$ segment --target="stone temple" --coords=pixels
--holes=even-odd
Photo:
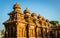
[[[3,23],[5,27],[5,38],[60,38],[59,35],[60,37],[60,32],[59,34],[60,30],[59,32],[60,29],[58,28],[53,28],[53,25],[49,23],[51,22],[47,19],[46,19],[40,15],[36,16],[38,15],[35,13],[30,14],[30,11],[27,7],[23,12],[22,14],[21,7],[17,2],[15,5],[14,3],[13,10],[13,11],[8,14],[10,16],[8,20]]]

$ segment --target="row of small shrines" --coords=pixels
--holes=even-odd
[[[60,37],[59,28],[58,30],[53,28],[53,25],[48,22],[50,21],[46,19],[41,16],[42,15],[37,16],[36,13],[32,13],[30,16],[30,10],[26,8],[24,11],[24,15],[21,11],[21,6],[20,5],[16,3],[13,7],[14,10],[10,13],[9,14],[10,18],[5,22],[4,21],[5,31],[6,29],[5,34],[5,38],[60,38],[59,35]]]

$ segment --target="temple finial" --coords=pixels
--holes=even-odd
[[[24,11],[24,14],[29,13],[30,15],[30,11],[27,7]]]
[[[37,16],[37,15],[35,12],[31,14],[32,18],[33,16]]]
[[[16,3],[13,7],[13,9],[21,9],[21,7],[16,1]]]
[[[37,19],[41,18],[43,17],[39,14],[37,18],[39,18]]]

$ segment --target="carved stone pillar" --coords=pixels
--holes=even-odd
[[[17,26],[17,38],[26,38],[26,29],[25,24],[22,23],[18,23]]]
[[[35,27],[31,25],[29,25],[29,38],[35,38]]]
[[[45,33],[45,31],[46,33],[45,28],[43,28],[43,38],[46,38]]]
[[[41,33],[41,29],[42,28],[38,27],[36,29],[37,38],[42,38]]]
[[[41,28],[41,32],[42,38],[43,38],[43,28]]]
[[[6,29],[5,34],[5,38],[8,38],[8,29]]]
[[[56,38],[57,38],[57,29],[56,31]]]
[[[45,28],[45,34],[46,38],[48,38],[47,28]]]

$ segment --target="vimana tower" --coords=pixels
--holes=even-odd
[[[35,13],[30,14],[30,10],[27,8],[25,9],[23,13],[22,14],[21,7],[17,2],[13,7],[13,11],[8,14],[10,16],[8,20],[3,23],[5,27],[5,38],[50,38],[50,31],[49,33],[50,29],[48,29],[52,27],[52,24],[49,23],[49,20],[46,19],[40,15],[36,16],[38,15]]]

